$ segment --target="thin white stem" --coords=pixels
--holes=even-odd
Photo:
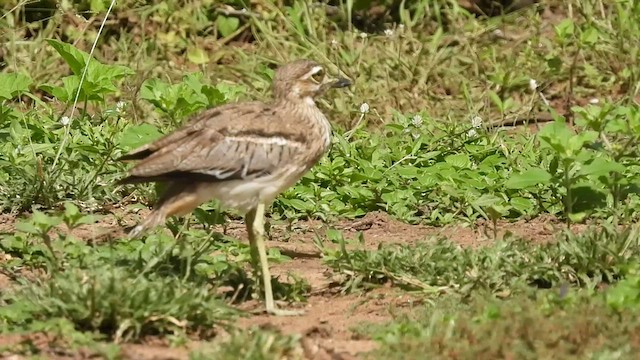
[[[68,139],[71,126],[79,97],[82,86],[87,73],[90,62],[93,57],[93,54],[97,45],[97,42],[102,32],[105,25],[107,19],[112,9],[116,2],[116,0],[112,0],[110,5],[102,21],[101,25],[91,48],[88,59],[82,74],[79,84],[78,89],[75,96],[74,101],[69,119],[70,119],[69,124],[65,128],[65,133],[53,163],[52,168],[55,168]]]

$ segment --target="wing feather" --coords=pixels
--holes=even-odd
[[[178,180],[193,180],[218,181],[249,178],[263,176],[271,173],[279,167],[293,160],[300,152],[303,147],[302,134],[275,126],[280,120],[275,112],[262,103],[252,103],[241,107],[230,105],[206,111],[193,119],[182,128],[158,140],[134,150],[120,159],[125,160],[135,159],[140,161],[129,171],[129,176],[121,180],[120,183],[130,183]]]

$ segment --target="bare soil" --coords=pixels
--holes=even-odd
[[[286,277],[289,272],[305,279],[312,287],[306,303],[294,305],[305,310],[306,314],[296,317],[275,317],[260,313],[262,302],[250,301],[240,304],[241,308],[250,312],[248,317],[240,319],[236,324],[241,328],[264,327],[278,330],[286,334],[301,334],[304,356],[309,359],[353,359],[376,348],[376,344],[372,340],[363,338],[353,329],[368,323],[379,323],[392,320],[395,315],[411,309],[420,299],[388,287],[383,287],[367,293],[344,295],[332,287],[332,270],[323,264],[321,252],[312,241],[317,235],[323,240],[327,225],[317,221],[303,221],[295,224],[292,230],[283,225],[272,224],[267,245],[291,257],[291,261],[270,265],[274,276]],[[421,225],[410,225],[393,219],[383,213],[374,212],[354,221],[343,221],[331,226],[343,231],[346,239],[355,239],[361,231],[364,237],[364,248],[375,249],[381,244],[399,243],[412,244],[435,237],[445,237],[461,245],[474,247],[489,244],[494,240],[492,224],[479,223],[469,226],[459,225],[439,228]],[[530,221],[498,222],[498,239],[508,232],[536,243],[551,241],[563,224],[550,217],[540,217]],[[73,235],[87,241],[104,241],[106,237],[124,237],[123,227],[134,225],[140,214],[105,215],[97,224],[83,226],[73,231]],[[162,341],[150,341],[142,344],[128,344],[122,346],[122,357],[129,359],[187,359],[189,350],[200,347],[200,343],[194,342],[183,348],[171,348]],[[0,348],[26,341],[32,346],[39,349],[51,359],[78,359],[91,358],[91,354],[79,352],[68,353],[55,346],[56,341],[42,334],[33,334],[25,336],[0,336]],[[227,228],[227,233],[243,241],[247,241],[244,226],[241,221],[233,221]],[[13,232],[16,217],[11,215],[0,215],[0,232]],[[10,281],[5,277],[0,276],[0,289],[10,285]],[[9,355],[0,353],[0,359],[21,359]],[[574,230],[579,231],[585,226],[576,224]],[[327,241],[324,246],[336,246]]]

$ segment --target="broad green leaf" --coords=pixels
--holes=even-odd
[[[502,202],[503,202],[503,199],[491,194],[484,194],[479,198],[473,201],[472,204],[476,206],[483,207],[488,207],[493,206]]]
[[[445,162],[455,167],[460,168],[467,168],[469,167],[471,163],[468,155],[464,154],[455,154],[457,155],[452,155],[448,156],[445,158]]]
[[[47,39],[47,42],[60,54],[71,69],[73,73],[77,75],[81,75],[86,65],[89,58],[89,54],[78,49],[73,46],[73,45],[66,43],[53,39]]]
[[[40,233],[40,230],[35,226],[32,223],[24,221],[20,221],[15,224],[16,231],[17,230],[25,233],[36,234]]]
[[[220,15],[216,20],[216,25],[218,30],[223,37],[227,37],[233,33],[238,29],[239,25],[239,19],[235,17],[228,17]]]
[[[542,144],[551,147],[559,156],[563,156],[567,153],[569,140],[575,135],[563,120],[558,120],[542,128],[538,134],[538,137],[542,140]]]
[[[593,27],[588,27],[580,36],[580,41],[585,44],[590,45],[592,45],[598,42],[600,35],[597,29]]]
[[[556,36],[561,39],[564,39],[573,34],[575,26],[573,20],[571,19],[564,19],[557,25],[555,27]]]
[[[34,224],[42,225],[46,225],[52,227],[58,225],[62,221],[61,218],[54,216],[50,216],[40,211],[34,210],[33,214],[31,219]]]
[[[160,100],[166,92],[170,89],[171,85],[158,79],[153,78],[144,81],[140,90],[139,97],[142,99],[147,100],[151,102]]]
[[[613,160],[607,159],[600,157],[594,159],[591,163],[582,167],[580,171],[581,175],[606,176],[613,172],[622,173],[626,170],[625,166]]]
[[[150,124],[142,124],[128,127],[123,133],[120,138],[119,141],[120,146],[126,149],[133,149],[148,143],[157,139],[161,137],[162,135],[156,127]]]
[[[0,99],[11,99],[11,98],[29,90],[32,80],[29,76],[19,73],[10,73],[6,74],[0,73]]]
[[[522,173],[513,175],[506,181],[505,186],[510,189],[522,189],[526,188],[540,184],[545,185],[549,183],[552,177],[546,170],[537,168],[532,168]]]
[[[303,201],[304,200],[296,199],[281,199],[282,202],[286,205],[294,208],[295,209],[299,211],[309,211],[313,210],[314,205],[312,203]]]
[[[529,199],[522,197],[513,197],[509,202],[513,208],[520,212],[524,214],[526,214],[533,210],[534,206],[534,203]]]
[[[201,48],[196,46],[192,46],[187,49],[187,57],[189,61],[197,65],[200,65],[205,64],[209,62],[209,58],[207,52]]]

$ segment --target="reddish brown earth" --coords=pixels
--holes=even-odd
[[[306,359],[352,359],[374,349],[377,345],[371,340],[361,338],[353,328],[368,323],[379,323],[391,320],[395,314],[410,310],[419,300],[406,293],[402,293],[392,288],[383,287],[367,293],[344,295],[330,286],[332,281],[332,270],[323,264],[320,251],[313,242],[316,235],[325,240],[324,232],[327,226],[317,220],[296,223],[292,233],[282,225],[272,225],[268,246],[276,248],[293,259],[286,262],[272,265],[273,275],[285,278],[289,272],[305,279],[312,288],[306,303],[285,306],[296,306],[304,309],[307,313],[298,317],[275,317],[256,313],[240,320],[236,323],[241,329],[255,326],[277,329],[286,334],[302,334],[302,351]],[[363,218],[353,221],[344,221],[331,226],[343,231],[346,239],[354,239],[361,230],[364,235],[364,248],[375,249],[382,243],[415,243],[437,236],[443,236],[464,246],[479,246],[492,242],[492,228],[483,224],[438,228],[420,225],[410,225],[395,220],[383,213],[370,213]],[[538,218],[532,221],[498,222],[498,238],[508,232],[535,242],[549,242],[563,225],[553,218]],[[201,345],[195,341],[186,348],[171,348],[162,341],[150,341],[143,344],[122,345],[123,357],[127,359],[187,359],[189,350]],[[84,226],[74,230],[73,235],[88,241],[102,241],[108,236],[124,236],[122,227],[134,225],[139,215],[119,215],[120,224],[113,215],[104,216],[97,224]],[[81,352],[67,353],[50,345],[56,341],[41,334],[26,336],[0,336],[0,348],[27,340],[46,353],[50,359],[78,359],[91,358],[90,354]],[[243,241],[247,240],[242,222],[232,222],[227,228],[227,233]],[[13,230],[16,217],[8,215],[0,215],[0,232],[8,233]],[[247,310],[259,310],[262,304],[256,301],[242,303],[241,308]],[[10,285],[9,279],[0,275],[0,288]],[[0,359],[22,359],[0,353]],[[326,240],[325,247],[335,246]],[[575,231],[584,227],[577,225]]]

